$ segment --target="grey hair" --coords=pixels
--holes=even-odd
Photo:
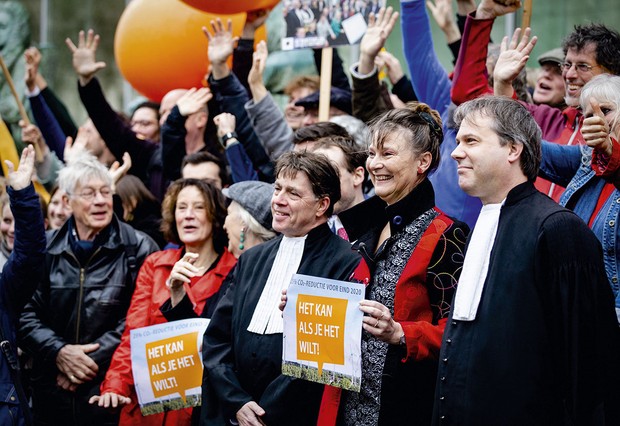
[[[61,190],[65,191],[68,195],[72,195],[79,185],[83,185],[94,179],[100,179],[108,185],[112,187],[112,178],[107,168],[91,154],[86,152],[81,152],[72,158],[70,163],[59,172],[58,177],[58,185]]]
[[[370,132],[368,126],[362,121],[350,115],[341,115],[337,116],[331,117],[329,121],[338,124],[346,129],[349,134],[351,135],[358,147],[362,150],[367,150],[370,143]]]
[[[260,224],[251,214],[238,203],[234,202],[237,207],[237,211],[239,218],[246,226],[248,231],[250,232],[260,240],[263,242],[267,241],[275,237],[276,233],[267,229]]]
[[[520,167],[528,180],[534,181],[537,176],[542,157],[541,147],[542,131],[528,110],[518,102],[507,97],[497,96],[483,96],[460,105],[455,112],[454,119],[456,126],[460,127],[462,122],[466,120],[474,125],[470,117],[476,113],[491,119],[490,128],[497,134],[501,147],[513,142],[523,145],[520,161]]]
[[[582,89],[580,97],[580,104],[583,111],[585,111],[589,105],[590,98],[594,98],[600,102],[609,102],[614,104],[616,108],[616,113],[610,126],[613,129],[620,118],[620,76],[617,76],[609,74],[600,74],[589,81]]]

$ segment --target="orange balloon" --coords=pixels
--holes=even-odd
[[[277,5],[280,0],[181,0],[185,3],[200,10],[212,13],[221,14],[233,14],[261,9],[271,9]]]
[[[208,41],[202,30],[203,25],[211,30],[210,21],[219,16],[194,9],[179,0],[132,0],[123,12],[116,29],[114,46],[116,63],[123,76],[137,91],[151,100],[159,102],[164,95],[172,89],[198,87],[202,86],[209,63],[207,53]],[[233,34],[237,36],[241,34],[245,20],[245,14],[220,17],[225,21],[230,18],[233,24]]]

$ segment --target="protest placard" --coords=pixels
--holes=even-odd
[[[284,18],[286,26],[286,33],[281,42],[281,50],[289,50],[307,48],[320,48],[354,44],[358,44],[367,28],[368,17],[372,13],[376,14],[385,4],[385,0],[360,0],[352,3],[348,0],[317,1],[303,0],[286,0],[284,4]]]
[[[209,322],[209,319],[196,318],[165,323],[136,329],[130,331],[132,372],[141,411],[143,415],[147,415],[159,413],[166,411],[201,405],[201,390],[203,366],[201,352],[203,334]]]
[[[353,283],[297,274],[292,279],[287,291],[288,299],[284,312],[283,353],[282,373],[286,375],[326,384],[358,392],[361,384],[361,336],[363,315],[358,306],[364,295],[364,284]]]

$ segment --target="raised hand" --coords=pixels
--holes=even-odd
[[[612,137],[617,140],[617,135],[613,134],[607,121],[606,116],[598,100],[591,98],[589,100],[592,115],[588,116],[584,120],[581,130],[584,139],[588,146],[598,150],[607,156],[612,156],[613,144]]]
[[[131,157],[129,153],[125,152],[122,157],[122,164],[118,161],[114,161],[110,167],[109,172],[112,177],[112,189],[115,193],[115,188],[118,182],[121,178],[127,174],[132,165],[132,161]]]
[[[360,62],[358,70],[362,74],[369,74],[374,68],[374,60],[378,53],[384,45],[394,26],[399,15],[398,12],[394,12],[392,7],[381,8],[376,16],[371,13],[369,17],[368,28],[361,41],[360,46]]]
[[[70,38],[66,38],[65,42],[72,53],[73,57],[72,61],[74,69],[78,75],[81,85],[85,85],[94,77],[95,73],[106,66],[105,62],[96,61],[96,53],[100,39],[99,35],[95,34],[90,28],[85,36],[84,31],[80,31],[78,37],[78,45],[76,46]]]
[[[500,16],[514,12],[521,7],[521,0],[505,0],[501,1],[495,0],[482,0],[477,9],[475,14],[476,19],[493,19]]]
[[[508,44],[508,38],[504,37],[500,46],[500,55],[493,71],[495,95],[512,96],[512,82],[519,74],[526,64],[530,54],[534,47],[537,41],[536,35],[530,39],[531,31],[529,27],[525,29],[523,36],[520,41],[521,29],[517,28],[513,34],[511,41]]]
[[[267,46],[265,41],[260,41],[256,47],[256,49],[253,55],[253,59],[252,66],[248,75],[248,84],[252,93],[254,102],[256,103],[263,99],[267,94],[267,90],[264,84],[263,76],[266,65],[268,54]]]
[[[186,117],[197,112],[206,107],[207,104],[213,96],[209,88],[203,87],[198,89],[194,88],[189,89],[177,102],[176,104],[181,115]]]
[[[269,9],[258,9],[256,10],[248,11],[246,15],[246,21],[243,29],[241,39],[254,39],[255,32],[260,26],[264,24],[267,19],[269,15]]]
[[[22,152],[17,171],[11,161],[5,160],[8,171],[8,183],[13,189],[20,190],[25,188],[30,185],[35,169],[34,165],[35,155],[35,151],[33,145],[27,145]]]
[[[452,0],[434,0],[432,1],[428,0],[426,3],[433,17],[445,35],[448,43],[452,43],[460,39],[461,35],[457,24],[455,18],[452,5]]]
[[[214,123],[217,127],[217,133],[218,137],[221,137],[228,133],[234,132],[236,127],[236,119],[234,115],[229,113],[222,113],[213,118]]]
[[[236,43],[240,37],[233,37],[232,32],[232,21],[228,19],[226,30],[219,17],[215,21],[211,21],[211,27],[213,34],[205,27],[201,28],[208,40],[208,56],[212,69],[213,77],[217,80],[227,77],[230,72],[226,62],[233,53]]]
[[[382,65],[386,67],[388,77],[391,83],[395,84],[405,75],[399,60],[395,56],[388,52],[384,50],[379,52],[376,59],[376,64],[379,60]]]
[[[472,12],[476,10],[477,8],[475,0],[457,0],[457,13],[462,16],[465,16]]]
[[[25,82],[28,89],[31,93],[35,89],[38,72],[41,60],[41,54],[39,50],[35,47],[30,47],[25,50],[24,55],[25,63],[26,67],[25,78]]]

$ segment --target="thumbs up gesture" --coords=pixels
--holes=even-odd
[[[607,156],[611,156],[613,146],[612,137],[616,139],[616,135],[611,130],[605,115],[614,112],[602,105],[595,98],[590,98],[589,103],[591,107],[586,110],[592,114],[587,114],[582,127],[581,132],[587,145],[596,149]]]

